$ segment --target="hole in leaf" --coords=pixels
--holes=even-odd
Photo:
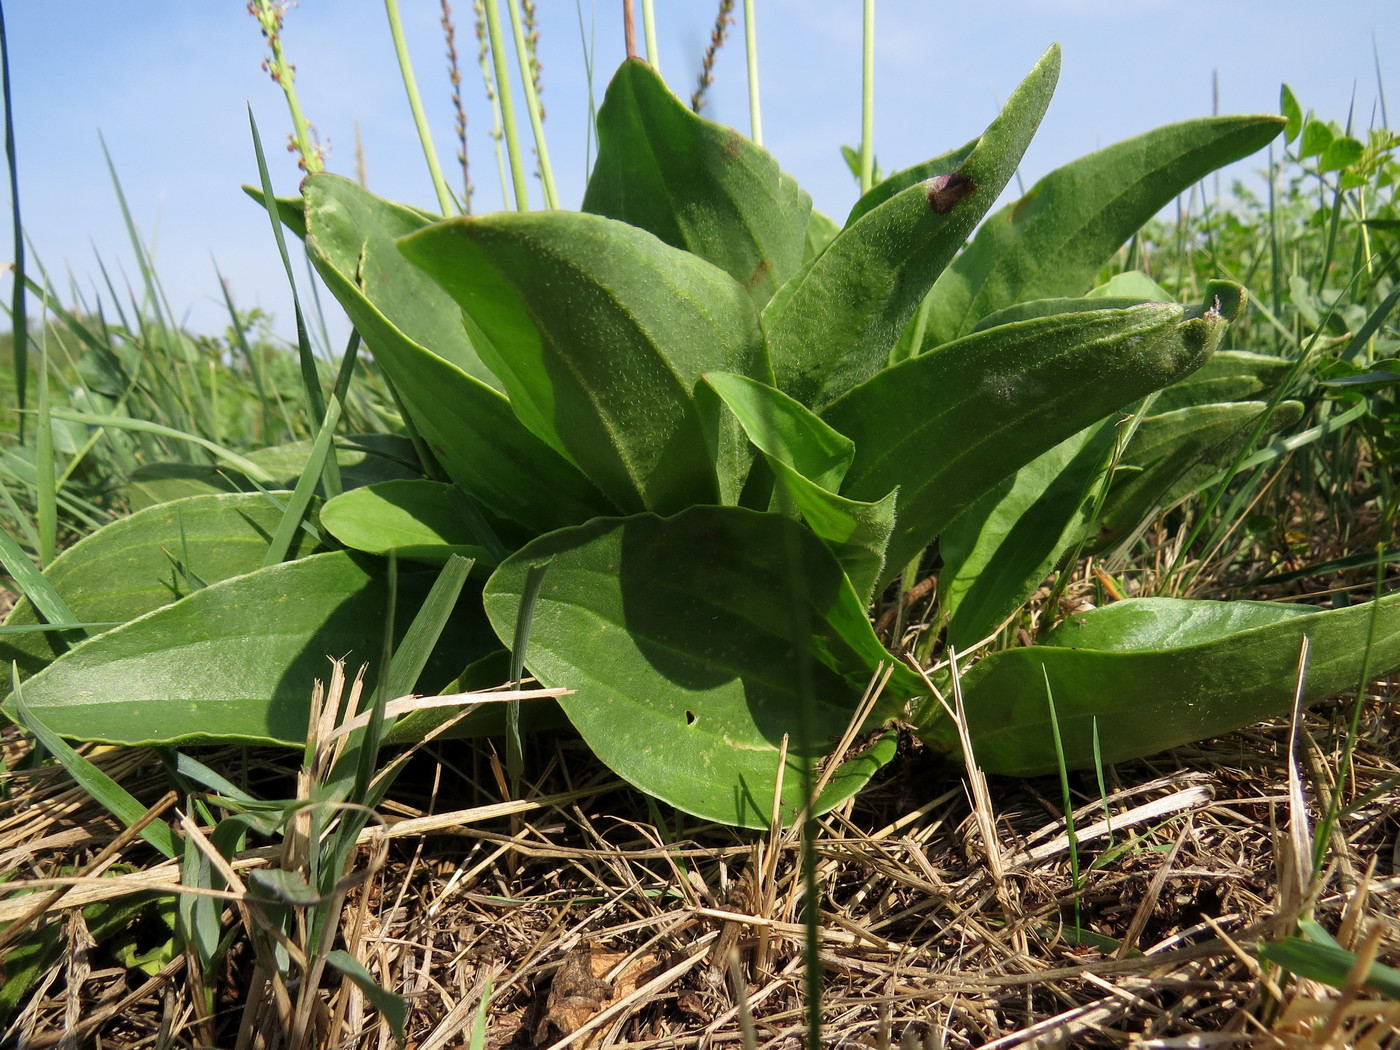
[[[697,717],[693,711],[687,710],[685,712],[685,717],[687,726],[694,725],[697,719]]]

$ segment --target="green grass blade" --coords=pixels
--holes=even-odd
[[[21,216],[13,121],[8,38],[4,20],[3,8],[0,8],[0,88],[3,92],[5,135],[5,152],[8,165],[15,277],[12,294],[11,320],[14,340],[13,351],[17,407],[23,412],[27,391],[28,356],[24,238]],[[20,415],[19,442],[24,442],[23,422],[25,417]]]
[[[82,423],[93,426],[108,427],[168,437],[193,443],[203,448],[232,467],[254,480],[269,484],[275,481],[267,472],[250,460],[206,438],[150,421],[121,416],[101,415],[64,409],[51,410],[52,418]]]
[[[57,519],[56,506],[55,457],[52,428],[47,354],[43,354],[38,377],[38,412],[35,439],[35,490],[39,544],[38,554],[42,564],[48,564],[56,554]]]
[[[62,598],[54,589],[6,529],[0,528],[0,563],[16,584],[50,624],[65,629],[64,640],[73,645],[83,637],[79,622]]]
[[[559,203],[543,125],[543,112],[531,67],[531,58],[524,32],[519,0],[507,0],[509,10],[516,57],[524,92],[528,117],[530,121],[539,165],[539,170],[546,208],[557,210]]]
[[[341,402],[333,399],[327,408],[325,417],[316,437],[306,466],[294,489],[282,518],[272,539],[263,563],[265,567],[277,564],[284,560],[312,498],[326,462],[330,459],[335,428],[341,414]]]
[[[374,1008],[378,1010],[388,1022],[400,1045],[404,1045],[408,1005],[404,997],[384,989],[360,962],[343,949],[335,949],[326,956],[326,962],[339,971],[361,990]]]
[[[147,808],[109,776],[44,725],[24,703],[17,669],[12,664],[12,704],[18,720],[60,763],[78,785],[126,826],[132,826],[145,815]],[[168,858],[176,858],[181,851],[169,826],[156,820],[140,831],[143,838]]]
[[[260,137],[250,105],[249,119],[263,197],[279,253],[291,291],[297,335],[298,353],[311,416],[318,419],[325,417],[325,400],[320,387],[319,376],[307,333],[305,319],[300,302],[273,190]]]

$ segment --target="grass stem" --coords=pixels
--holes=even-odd
[[[435,189],[443,216],[461,212],[461,207],[450,190],[441,169],[414,75],[399,12],[397,0],[385,0],[385,9],[395,49],[396,57],[412,113],[416,130]]]
[[[647,61],[657,73],[661,74],[659,49],[656,36],[656,26],[653,0],[642,0],[642,12],[645,44],[646,44]]]
[[[756,0],[745,0],[744,5],[745,46],[746,50],[751,127],[751,137],[755,144],[762,145],[763,140],[760,101],[758,58],[756,35],[755,16]]]
[[[529,211],[528,189],[515,118],[499,8],[499,0],[484,0],[483,4],[500,110],[501,124],[509,162],[515,210]]]
[[[874,148],[873,135],[874,113],[874,56],[875,34],[875,0],[864,0],[863,37],[862,118],[862,130],[860,154],[860,186],[862,195],[872,188],[874,181]]]
[[[553,210],[559,208],[559,203],[543,126],[543,111],[535,78],[532,74],[532,54],[524,31],[520,8],[520,0],[508,0],[517,64],[521,74],[527,110],[534,138],[546,208]]]

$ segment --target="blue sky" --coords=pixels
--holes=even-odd
[[[105,141],[140,234],[152,246],[170,307],[196,331],[219,331],[226,322],[215,263],[240,307],[260,307],[277,315],[279,332],[291,331],[290,301],[266,217],[238,188],[258,180],[246,115],[251,105],[269,152],[277,192],[294,193],[299,174],[283,146],[290,121],[280,92],[261,69],[264,43],[242,0],[150,0],[138,5],[105,0],[14,0],[6,5],[21,201],[31,249],[61,287],[70,279],[90,298],[103,281],[99,258],[119,288],[138,277],[98,135]],[[1154,127],[1211,113],[1213,75],[1218,75],[1220,112],[1277,112],[1279,84],[1288,81],[1306,108],[1343,122],[1354,99],[1357,126],[1379,123],[1377,69],[1392,103],[1391,124],[1400,123],[1400,20],[1393,0],[1337,0],[1327,5],[1286,0],[1004,0],[974,4],[880,0],[877,13],[876,150],[885,170],[898,170],[976,136],[1051,41],[1064,47],[1061,83],[1048,115],[1021,166],[1025,184],[1079,155]],[[307,115],[330,145],[329,169],[353,176],[358,122],[372,191],[425,207],[435,202],[394,59],[383,6],[378,0],[304,0],[288,12],[284,41]],[[813,195],[816,206],[841,220],[857,194],[838,149],[859,140],[861,3],[857,0],[757,0],[764,143]],[[596,99],[624,53],[619,0],[538,0],[549,146],[564,206],[576,206],[585,183],[589,86],[584,57],[591,46]],[[418,79],[444,162],[455,152],[438,1],[400,0]],[[689,97],[717,5],[709,0],[656,0],[661,71],[679,95]],[[463,67],[476,211],[492,210],[501,203],[477,66],[470,2],[456,0],[458,46]],[[749,131],[741,24],[720,56],[706,116]],[[10,257],[6,208],[1,255]]]

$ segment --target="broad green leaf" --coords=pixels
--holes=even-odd
[[[978,763],[989,772],[1034,776],[1057,769],[1045,690],[1051,690],[1069,768],[1094,766],[1093,727],[1097,726],[1103,762],[1116,762],[1213,736],[1288,712],[1292,706],[1301,642],[1307,636],[1312,647],[1303,696],[1309,703],[1356,687],[1365,667],[1376,678],[1400,668],[1400,595],[1399,591],[1374,602],[1323,612],[1311,607],[1258,602],[1217,602],[1156,598],[1127,600],[1069,618],[1047,637],[1046,644],[997,652],[973,666],[963,678],[964,701]],[[956,734],[943,722],[924,735],[937,747],[955,747]],[[1378,617],[1369,662],[1365,647],[1373,613]]]
[[[1288,938],[1280,942],[1260,944],[1258,951],[1261,957],[1294,973],[1341,989],[1348,986],[1360,960],[1356,954],[1344,948],[1315,920],[1300,920],[1298,924],[1302,936]],[[1400,1000],[1400,970],[1373,961],[1365,975],[1362,986],[1381,993],[1395,1000]]]
[[[525,658],[537,680],[577,690],[560,704],[601,760],[632,784],[692,814],[733,824],[763,828],[769,821],[782,740],[790,737],[788,764],[783,772],[782,816],[789,821],[801,803],[801,759],[819,762],[844,731],[875,668],[892,659],[878,642],[859,600],[830,552],[808,530],[784,517],[728,507],[697,507],[665,520],[649,514],[594,522],[539,538],[504,562],[485,588],[486,610],[499,636],[510,639],[528,567],[549,564],[538,598]],[[820,803],[825,809],[859,788],[892,753],[887,743],[842,765]],[[877,729],[922,687],[911,673],[900,668],[865,729]]]
[[[841,493],[856,500],[875,500],[899,488],[899,517],[887,556],[887,566],[902,566],[980,495],[1050,448],[1093,423],[1199,367],[1219,341],[1226,319],[1212,311],[1193,318],[1183,306],[1147,304],[1122,309],[1049,316],[977,333],[885,370],[832,405],[823,418],[856,443],[856,456]]]
[[[802,265],[812,201],[769,153],[733,129],[702,119],[672,93],[657,72],[643,61],[631,60],[623,62],[609,85],[597,117],[598,155],[580,210],[613,218],[640,228],[719,267],[747,289],[759,307]]]
[[[963,652],[995,630],[1007,616],[1023,605],[1065,554],[1085,537],[1089,528],[1090,503],[1096,480],[1101,477],[1112,449],[1118,419],[1113,418],[1080,431],[1040,455],[972,503],[945,528],[939,536],[939,552],[944,562],[938,581],[940,610],[948,617],[947,642]]]
[[[393,481],[348,491],[326,503],[321,512],[321,526],[347,547],[376,554],[383,554],[393,550],[401,557],[441,561],[456,553],[483,562],[490,560],[486,548],[451,503],[451,485],[423,480]]]
[[[464,333],[460,309],[445,292],[399,254],[393,239],[426,226],[428,220],[419,211],[378,199],[347,179],[317,174],[306,179],[307,250],[315,266],[393,382],[418,427],[449,477],[494,513],[519,523],[529,532],[543,532],[615,509],[566,459],[522,425]]]
[[[247,741],[303,745],[313,682],[328,677],[332,659],[349,657],[351,665],[378,660],[383,648],[389,584],[363,555],[332,551],[223,580],[76,646],[28,680],[23,687],[25,703],[49,728],[66,737],[132,745],[165,742]],[[480,625],[459,613],[438,663],[418,688],[434,690],[477,653],[485,641]],[[398,601],[405,609],[417,606],[432,580],[400,572]]]
[[[933,303],[925,346],[935,346],[963,335],[987,314],[1025,300],[1081,295],[1090,288],[1105,260],[1176,195],[1213,170],[1256,151],[1278,134],[1284,119],[1271,116],[1242,116],[1203,119],[1164,127],[1078,159],[1042,178],[1024,197],[989,217],[968,247],[941,276],[930,293]]]
[[[62,552],[46,570],[44,576],[82,622],[123,623],[171,603],[204,585],[253,571],[260,566],[283,512],[263,494],[196,495],[140,511],[111,523]],[[32,675],[65,650],[49,633],[0,636],[0,660],[16,662],[23,676]],[[6,620],[8,626],[40,623],[29,600],[20,598]],[[316,542],[303,530],[289,556],[298,558],[314,549]]]
[[[360,961],[343,949],[334,949],[327,954],[326,961],[360,989],[370,1003],[387,1021],[399,1044],[406,1045],[405,1030],[409,1006],[404,997],[381,986]]]
[[[1017,303],[989,314],[973,327],[972,334],[1008,325],[1041,318],[1078,313],[1086,313],[1113,309],[1120,310],[1153,302],[1136,296],[1086,296],[1069,298],[1036,299]],[[1174,302],[1169,296],[1155,301],[1165,303]]]
[[[935,176],[902,190],[849,223],[828,247],[775,295],[763,317],[778,387],[817,411],[882,368],[903,331],[938,276],[1009,181],[1048,104],[1058,76],[1060,57],[1057,45],[1048,50],[955,171]]]
[[[751,458],[739,429],[709,390],[696,391],[703,373],[717,369],[767,379],[768,365],[753,303],[742,287],[721,270],[634,227],[599,216],[565,212],[502,214],[446,221],[400,240],[401,250],[458,301],[471,329],[474,346],[506,385],[515,413],[534,433],[572,461],[621,509],[672,512],[692,504],[735,501]]]

